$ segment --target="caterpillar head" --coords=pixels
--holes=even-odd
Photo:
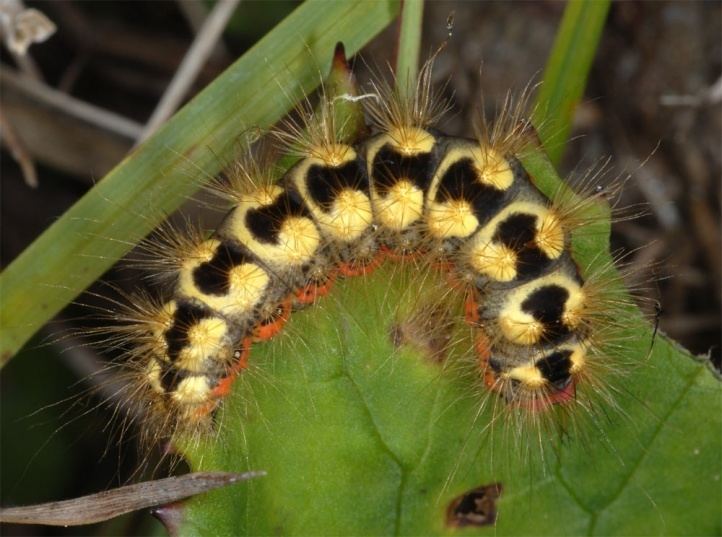
[[[509,404],[534,411],[542,410],[552,404],[565,404],[575,398],[578,379],[585,369],[589,347],[588,342],[575,340],[543,350],[530,351],[523,348],[511,349],[489,353],[479,354],[485,384],[491,390],[500,394]]]

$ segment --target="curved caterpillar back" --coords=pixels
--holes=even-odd
[[[160,248],[167,255],[157,263],[170,283],[171,294],[165,299],[144,299],[128,313],[123,331],[135,343],[129,355],[140,395],[149,403],[148,428],[167,432],[208,430],[213,412],[252,358],[252,345],[277,335],[293,311],[307,306],[330,291],[336,280],[370,273],[381,263],[422,255],[448,272],[449,278],[466,296],[466,321],[475,331],[475,358],[478,377],[498,406],[536,419],[552,405],[577,405],[576,388],[605,389],[596,372],[607,367],[602,343],[617,311],[626,307],[625,299],[607,296],[602,275],[584,274],[573,257],[571,234],[587,223],[585,215],[595,198],[583,199],[564,191],[550,199],[542,194],[518,159],[531,134],[521,117],[521,107],[504,106],[505,113],[496,125],[483,124],[476,139],[449,136],[432,127],[443,106],[430,90],[430,62],[422,69],[416,92],[407,97],[385,86],[374,86],[375,98],[366,100],[373,133],[353,144],[339,134],[332,101],[324,97],[317,110],[303,109],[302,121],[274,134],[300,159],[276,181],[273,165],[248,150],[230,172],[230,180],[211,187],[232,202],[232,208],[212,235],[195,232],[172,238]]]

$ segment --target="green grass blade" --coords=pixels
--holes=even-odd
[[[422,29],[424,4],[423,0],[404,0],[401,11],[401,26],[399,38],[396,68],[398,88],[402,91],[413,91],[418,71]]]
[[[570,0],[566,6],[563,18],[544,72],[543,81],[534,110],[534,121],[544,146],[553,164],[558,164],[562,155],[568,138],[575,109],[582,95],[609,8],[610,2],[606,0]]]
[[[228,159],[240,135],[249,127],[272,125],[292,106],[291,97],[311,90],[320,82],[319,71],[327,73],[336,41],[343,41],[349,54],[355,53],[397,15],[398,3],[387,1],[350,3],[309,1],[297,9],[177,114],[155,135],[129,155],[22,253],[0,276],[0,365],[4,365],[38,329],[95,280],[198,188],[201,179],[216,174],[224,161]],[[194,178],[191,169],[197,170]]]

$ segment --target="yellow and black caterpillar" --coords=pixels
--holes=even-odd
[[[527,130],[519,109],[509,110],[494,127],[485,126],[475,140],[449,136],[432,127],[443,106],[430,95],[428,63],[421,73],[415,92],[408,96],[398,91],[378,86],[366,103],[373,133],[357,143],[346,143],[334,121],[334,101],[324,98],[315,111],[305,110],[302,122],[276,134],[300,159],[275,182],[273,168],[249,151],[232,168],[229,181],[213,186],[232,202],[232,208],[212,236],[197,232],[173,238],[160,248],[167,256],[158,262],[171,282],[169,298],[139,300],[126,317],[123,333],[135,342],[129,354],[143,396],[151,408],[150,421],[172,431],[205,423],[238,374],[247,367],[253,343],[269,339],[281,330],[293,310],[310,304],[329,291],[336,279],[368,274],[381,263],[423,255],[448,275],[450,281],[466,295],[465,318],[476,333],[475,350],[479,379],[508,406],[537,414],[552,404],[572,402],[578,383],[597,378],[589,373],[606,366],[598,349],[603,326],[612,316],[609,300],[592,274],[584,278],[572,255],[571,233],[583,226],[590,201],[573,195],[544,196],[519,161]]]

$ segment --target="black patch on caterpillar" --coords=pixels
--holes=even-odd
[[[192,377],[206,377],[211,388],[218,384],[218,378],[215,376],[210,379],[208,373],[201,373],[193,372],[183,368],[176,368],[171,364],[160,362],[161,366],[161,371],[159,379],[161,386],[165,392],[169,394],[175,391],[180,383],[187,378]]]
[[[523,248],[518,254],[516,267],[517,273],[517,280],[522,280],[535,278],[542,274],[549,265],[550,260],[542,251],[535,247]]]
[[[273,203],[262,207],[251,209],[246,213],[245,222],[248,229],[259,243],[278,245],[278,236],[285,220],[290,217],[310,217],[309,211],[298,194],[287,186]]]
[[[193,282],[200,291],[207,295],[224,296],[229,292],[230,288],[229,274],[231,269],[239,265],[251,262],[252,259],[242,246],[233,242],[227,241],[223,241],[218,247],[213,257],[208,261],[201,264],[192,271]]]
[[[514,213],[498,224],[492,239],[494,241],[503,244],[517,253],[517,280],[533,278],[539,276],[547,267],[551,260],[535,244],[537,216],[524,213]]]
[[[547,380],[556,388],[561,390],[571,381],[570,371],[572,364],[571,360],[572,350],[560,350],[552,353],[544,357],[535,363],[535,365],[543,377]]]
[[[184,301],[179,303],[173,317],[173,322],[170,328],[165,332],[164,336],[167,346],[167,356],[171,362],[176,360],[181,352],[188,344],[188,333],[191,327],[198,323],[202,319],[213,317],[213,313],[208,309],[189,302]]]
[[[546,285],[531,293],[521,304],[522,311],[531,315],[544,326],[544,332],[543,337],[546,342],[553,343],[558,343],[570,334],[570,330],[562,321],[562,317],[565,312],[567,301],[569,297],[569,291],[564,287],[557,285]]]
[[[472,205],[474,214],[481,223],[488,221],[502,208],[505,200],[505,191],[480,182],[478,172],[471,158],[461,158],[450,166],[441,178],[436,198],[437,203],[455,200],[463,200],[468,202]]]
[[[327,213],[331,211],[333,203],[340,192],[347,189],[361,191],[368,194],[369,190],[369,181],[356,159],[338,167],[325,166],[314,164],[308,168],[305,180],[310,195],[323,211]]]
[[[162,387],[166,393],[170,393],[176,390],[179,384],[185,379],[194,374],[186,369],[179,369],[169,364],[161,362],[161,371],[159,380]]]
[[[412,156],[407,156],[400,153],[389,144],[385,144],[374,157],[372,165],[372,177],[376,190],[383,196],[387,195],[390,189],[402,179],[410,181],[422,191],[427,192],[433,174],[432,157],[431,152],[422,153]]]
[[[518,252],[534,240],[536,233],[535,223],[537,219],[535,215],[520,213],[514,213],[498,224],[492,239],[501,243]]]

